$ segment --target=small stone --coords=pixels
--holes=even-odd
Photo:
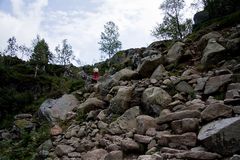
[[[50,132],[51,136],[58,136],[58,135],[62,134],[63,130],[62,129],[59,125],[53,125],[55,126],[51,128]]]

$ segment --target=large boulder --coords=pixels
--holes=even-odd
[[[40,107],[39,113],[45,117],[48,121],[56,121],[59,119],[64,120],[66,119],[66,115],[79,105],[79,102],[74,95],[70,94],[66,94],[61,97],[62,98],[56,99],[48,99],[43,102]]]
[[[223,46],[218,43],[217,43],[216,39],[213,38],[209,40],[207,45],[203,52],[203,56],[202,57],[201,62],[205,67],[206,68],[213,65],[214,64],[216,64],[222,60],[224,60],[226,57],[226,51],[225,53],[226,49]]]
[[[134,107],[133,107],[127,110],[123,115],[118,118],[117,119],[117,120],[113,122],[109,125],[108,129],[111,134],[120,134],[125,133],[130,131],[134,128],[137,128],[137,122],[136,117],[140,115],[140,110],[138,106]]]
[[[71,152],[75,150],[74,149],[72,146],[68,145],[63,145],[61,144],[57,146],[55,150],[56,155],[60,156],[60,157],[64,155],[66,155]]]
[[[137,122],[137,126],[136,130],[137,128],[137,133],[140,134],[145,134],[146,131],[150,128],[156,128],[157,126],[156,120],[152,117],[147,115],[141,115],[136,118]]]
[[[221,36],[222,38],[222,36],[219,32],[215,31],[208,33],[202,36],[198,43],[198,47],[201,51],[202,50],[206,47],[207,44],[210,39],[214,39],[218,40]]]
[[[164,58],[160,53],[159,55],[149,56],[143,59],[143,63],[142,61],[141,65],[138,66],[137,70],[140,75],[145,78],[146,77],[150,77],[155,69],[159,66],[159,65],[164,63]]]
[[[232,78],[232,74],[226,74],[228,75],[223,75],[212,77],[208,80],[205,86],[204,93],[205,94],[211,94],[219,90],[219,88],[230,82],[231,82]]]
[[[167,75],[167,73],[163,65],[162,64],[158,66],[154,71],[150,78],[153,79],[161,80],[163,77]]]
[[[133,89],[134,88],[130,87],[122,86],[124,87],[120,87],[118,91],[116,96],[111,99],[109,107],[110,111],[117,114],[121,114],[125,112],[130,106],[130,103],[132,95]]]
[[[144,110],[151,114],[159,115],[159,114],[163,109],[167,107],[168,104],[172,102],[172,98],[171,97],[166,91],[159,87],[150,87],[152,88],[148,88],[143,92],[142,97],[142,101],[144,105]]]
[[[201,113],[202,120],[207,121],[211,121],[217,118],[222,117],[231,117],[232,115],[232,108],[223,104],[219,103],[212,103],[214,104],[210,104],[206,109],[204,109]]]
[[[135,71],[133,71],[127,68],[125,68],[121,70],[113,75],[113,78],[118,81],[123,80],[127,80],[136,79],[138,77],[138,73]]]
[[[240,117],[232,117],[234,118],[229,118],[216,121],[210,123],[202,127],[198,135],[198,140],[202,142],[205,147],[211,151],[216,152],[223,155],[230,155],[240,151]]]
[[[85,113],[87,113],[92,110],[103,109],[105,106],[105,102],[102,102],[104,101],[97,99],[99,98],[88,98],[86,101],[78,106],[78,110],[83,111]]]
[[[168,63],[177,63],[180,59],[184,53],[184,48],[185,44],[181,42],[176,42],[170,49],[167,54],[166,59]]]
[[[113,86],[117,86],[119,83],[119,81],[118,81],[114,78],[112,76],[108,76],[110,77],[106,77],[104,80],[100,80],[97,86],[97,92],[99,92],[102,97],[103,95],[103,97],[107,95]]]

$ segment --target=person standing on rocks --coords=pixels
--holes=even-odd
[[[95,67],[93,70],[92,81],[93,83],[97,83],[97,82],[99,78],[99,69]]]

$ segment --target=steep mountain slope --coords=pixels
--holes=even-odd
[[[51,159],[114,160],[129,159],[146,160],[169,159],[173,160],[180,159],[191,159],[202,160],[239,158],[237,154],[240,150],[240,124],[239,110],[240,100],[240,64],[240,25],[230,27],[219,30],[209,28],[204,32],[198,32],[198,37],[193,40],[187,38],[182,42],[168,42],[160,41],[152,43],[148,48],[132,49],[118,53],[120,57],[124,57],[120,62],[127,67],[110,76],[105,76],[96,84],[88,86],[87,90],[75,92],[82,97],[82,103],[75,109],[76,117],[68,121],[68,127],[63,131],[59,125],[55,124],[51,130],[51,147],[44,149],[49,142],[44,143],[38,154],[38,158]]]

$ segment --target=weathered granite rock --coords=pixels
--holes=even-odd
[[[239,151],[240,149],[240,117],[232,117],[234,118],[229,118],[216,121],[210,123],[202,127],[198,135],[198,140],[201,141],[208,150],[211,151],[218,153],[222,155],[230,155],[235,153]]]
[[[174,132],[178,134],[189,132],[193,132],[198,131],[199,125],[199,119],[195,118],[184,118],[186,119],[178,120],[171,122],[171,127]]]
[[[130,138],[125,138],[122,142],[121,144],[122,150],[129,152],[131,151],[135,151],[139,149],[140,148],[139,144],[132,139]]]
[[[146,144],[150,143],[150,142],[153,138],[149,136],[140,135],[138,134],[134,134],[134,140],[140,143],[142,143]]]
[[[99,98],[88,98],[84,103],[80,104],[80,107],[79,105],[78,110],[83,111],[85,113],[87,113],[92,110],[103,109],[105,106],[105,102],[102,102],[104,101],[97,99]]]
[[[196,91],[202,91],[203,90],[208,79],[208,77],[203,77],[205,78],[199,78],[197,79],[197,83],[194,89]]]
[[[159,65],[164,63],[164,58],[160,53],[159,55],[155,55],[150,57],[150,56],[144,59],[141,65],[138,66],[137,70],[139,74],[143,77],[150,77],[155,69],[159,66]]]
[[[75,150],[74,149],[72,146],[68,145],[58,145],[55,150],[56,155],[60,156],[60,157],[64,155],[66,155],[71,152]]]
[[[201,62],[206,68],[214,64],[218,64],[217,63],[225,58],[224,54],[227,54],[225,53],[226,49],[224,47],[216,42],[216,38],[215,40],[214,38],[209,40],[207,45],[203,52],[203,56],[201,60]]]
[[[122,151],[118,150],[119,151],[112,151],[105,156],[104,160],[122,160],[123,159],[123,155]]]
[[[155,69],[150,78],[153,79],[161,80],[166,74],[167,76],[167,73],[163,65],[162,64],[160,65]]]
[[[231,117],[232,113],[232,108],[223,104],[219,103],[215,103],[211,104],[205,109],[201,112],[201,116],[204,121],[211,121],[217,118],[222,117]]]
[[[115,121],[110,124],[108,129],[111,134],[120,134],[126,132],[133,130],[132,129],[137,127],[137,122],[136,117],[140,115],[140,110],[138,106],[134,107],[133,107],[129,109],[121,116]]]
[[[58,119],[65,120],[67,113],[70,112],[79,105],[79,102],[75,96],[71,94],[65,94],[60,98],[55,100],[53,99],[48,99],[43,102],[40,107],[39,111],[40,115],[43,115],[47,120],[52,122],[53,121],[57,121]]]
[[[215,92],[222,86],[223,86],[228,83],[231,82],[232,78],[231,80],[232,74],[226,74],[228,75],[223,75],[212,77],[208,80],[205,87],[204,94],[210,94]]]
[[[193,86],[190,86],[187,82],[183,81],[182,81],[178,83],[175,88],[176,88],[176,90],[180,92],[191,93],[194,91],[192,87]]]
[[[136,118],[137,122],[137,133],[140,134],[145,134],[146,131],[150,128],[156,128],[157,126],[156,121],[153,117],[145,115],[141,115]]]
[[[102,149],[96,149],[88,152],[84,155],[82,157],[83,160],[99,160],[104,159],[108,152],[106,150]]]
[[[122,86],[124,87],[120,87],[118,91],[116,96],[115,97],[111,99],[110,103],[109,108],[112,113],[120,114],[124,113],[127,109],[129,109],[130,106],[129,105],[131,100],[133,89],[134,88],[130,87]]]
[[[164,90],[159,87],[150,87],[152,88],[148,88],[143,92],[142,97],[142,101],[144,105],[144,110],[145,110],[151,114],[152,111],[152,114],[156,114],[156,115],[160,113],[168,104],[172,102],[172,99],[170,95]]]
[[[179,159],[185,159],[200,160],[214,160],[222,158],[220,157],[222,156],[216,153],[207,152],[203,151],[185,151],[187,152],[179,153],[175,154],[175,157]]]
[[[166,58],[168,63],[177,63],[184,53],[184,48],[185,44],[181,42],[176,42],[170,49],[167,54]]]
[[[167,146],[171,143],[172,143],[188,146],[194,147],[195,146],[197,141],[197,137],[196,133],[192,132],[187,132],[189,133],[185,133],[181,135],[177,135],[165,134],[161,135],[163,136],[158,137],[158,144],[162,145],[163,146]]]
[[[171,113],[167,115],[161,116],[156,119],[157,123],[160,124],[170,122],[176,120],[180,120],[186,118],[200,118],[201,116],[200,112],[195,110],[185,110],[187,111],[182,111]]]
[[[113,75],[113,78],[118,81],[122,80],[126,80],[137,79],[138,77],[138,73],[135,71],[133,71],[127,68],[125,68],[121,70]]]

